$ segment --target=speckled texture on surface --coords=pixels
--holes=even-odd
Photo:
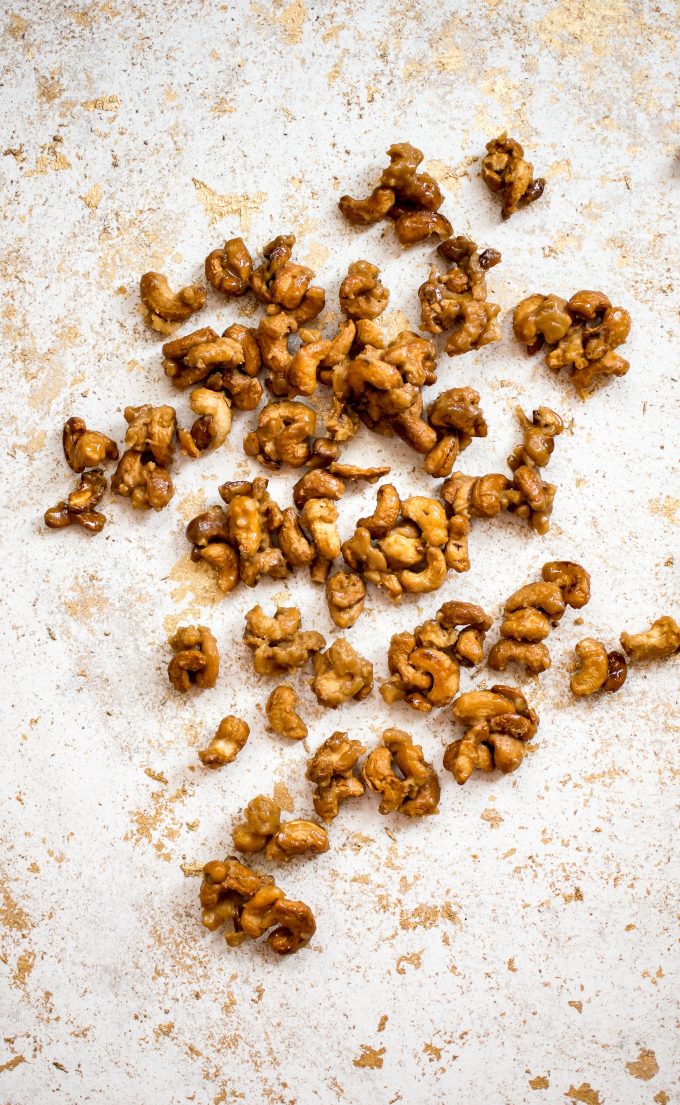
[[[2,6],[2,233],[4,604],[6,626],[0,936],[0,1100],[4,1103],[317,1103],[584,1102],[588,1105],[666,1105],[677,1100],[672,781],[680,723],[677,661],[635,669],[619,696],[572,702],[567,669],[577,639],[596,634],[612,646],[623,628],[640,629],[663,611],[678,614],[678,218],[677,7],[630,0],[365,5],[358,3],[53,3]],[[593,573],[593,597],[579,626],[569,614],[550,638],[554,668],[526,690],[543,719],[533,753],[515,776],[476,778],[461,789],[445,774],[440,815],[418,825],[380,816],[371,797],[346,808],[331,828],[331,851],[283,869],[279,881],[314,907],[319,927],[310,949],[281,962],[257,944],[232,950],[199,927],[194,866],[227,852],[232,818],[252,795],[273,790],[301,815],[311,809],[303,745],[289,746],[265,730],[263,703],[270,685],[254,676],[240,640],[244,611],[284,589],[273,583],[216,601],[210,579],[188,563],[183,526],[225,479],[257,471],[240,447],[254,416],[240,414],[221,453],[180,467],[172,506],[152,518],[111,502],[103,536],[45,532],[40,515],[72,484],[58,441],[62,420],[74,413],[121,441],[126,403],[175,401],[184,422],[189,412],[161,375],[158,338],[143,326],[135,294],[140,272],[158,267],[178,286],[198,276],[208,249],[242,229],[254,248],[289,229],[329,293],[329,320],[346,263],[362,255],[383,265],[393,329],[416,316],[416,290],[428,270],[429,246],[401,252],[389,227],[349,231],[335,209],[340,190],[360,194],[381,168],[388,143],[407,139],[421,146],[443,186],[453,226],[504,253],[488,281],[503,309],[503,342],[440,365],[439,387],[477,386],[491,431],[462,457],[464,471],[497,471],[516,439],[513,406],[554,405],[568,422],[548,471],[559,489],[551,532],[539,540],[514,521],[476,525],[471,539],[472,570],[432,596],[393,607],[376,593],[350,636],[384,677],[386,640],[454,596],[478,601],[497,615],[506,596],[554,556],[579,558]],[[510,308],[532,290],[570,292],[597,287],[633,313],[629,374],[584,403],[509,338]],[[323,712],[299,679],[311,750],[336,727],[372,743],[389,723],[417,734],[437,767],[453,729],[446,711],[425,719],[403,707],[386,708],[378,695],[333,713]],[[485,141],[507,125],[548,183],[543,199],[505,225],[476,172]],[[216,690],[179,700],[165,680],[167,629],[198,618],[214,629],[227,661]],[[211,774],[200,767],[195,752],[229,711],[249,720],[252,737],[235,765]],[[416,490],[427,482],[405,447],[361,432],[347,456],[391,462],[399,489]],[[322,594],[300,576],[285,587],[313,626],[332,636]],[[240,311],[211,297],[199,320],[225,327]],[[373,494],[353,490],[342,505],[343,534]],[[291,473],[272,479],[274,497],[287,499]]]

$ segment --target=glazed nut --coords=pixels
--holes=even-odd
[[[269,403],[260,411],[256,430],[250,433],[244,438],[243,447],[247,455],[256,457],[261,463],[273,468],[279,468],[283,463],[295,467],[300,467],[309,460],[311,453],[311,441],[316,425],[316,414],[312,409],[299,402],[282,401]]]
[[[366,750],[358,741],[349,740],[346,733],[336,731],[319,747],[309,762],[306,774],[308,779],[315,784],[313,799],[315,811],[326,823],[330,822],[338,815],[340,807],[347,799],[361,796],[364,792],[364,785],[355,773],[359,760]]]
[[[325,828],[310,820],[294,819],[282,824],[269,841],[266,848],[266,854],[269,859],[281,862],[287,862],[298,856],[309,855],[319,855],[329,850],[328,834]]]
[[[199,751],[198,756],[201,762],[206,766],[213,768],[218,768],[234,761],[241,750],[246,744],[250,731],[249,726],[242,720],[232,715],[230,715],[222,719],[215,734],[207,748]]]
[[[604,690],[611,693],[618,691],[626,681],[628,668],[626,658],[623,653],[617,650],[608,651],[608,677],[604,684]]]
[[[199,388],[192,391],[189,401],[192,411],[202,419],[209,419],[209,434],[207,444],[214,449],[219,448],[225,441],[230,431],[232,423],[232,416],[230,404],[223,394],[204,388]]]
[[[301,620],[299,612],[296,608],[279,608],[274,617],[267,616],[259,605],[247,612],[244,640],[253,653],[253,665],[256,673],[262,675],[277,675],[305,666],[311,656],[325,647],[325,640],[319,632],[300,630]]]
[[[293,487],[293,500],[298,510],[302,510],[306,502],[312,499],[325,499],[337,501],[344,495],[346,488],[344,483],[339,477],[324,469],[316,469],[307,473],[298,480]]]
[[[168,674],[171,684],[182,693],[186,693],[193,683],[200,689],[208,689],[214,687],[219,673],[219,654],[215,638],[207,627],[193,625],[179,628],[168,642],[175,653],[168,666]]]
[[[335,625],[343,629],[349,628],[355,624],[363,611],[365,603],[366,591],[365,583],[357,573],[340,571],[328,577],[326,584],[326,598],[330,616]]]
[[[366,199],[358,200],[346,195],[342,196],[338,204],[339,209],[347,221],[353,225],[368,226],[385,218],[395,202],[395,194],[392,189],[378,186]]]
[[[149,453],[155,462],[165,469],[172,463],[174,452],[174,438],[177,424],[176,413],[173,407],[166,405],[156,407],[146,404],[138,407],[129,406],[124,409],[124,417],[128,425],[125,438],[125,444],[128,450],[142,454]]]
[[[82,473],[78,484],[68,497],[46,511],[44,517],[46,527],[54,529],[60,529],[76,524],[89,533],[100,533],[106,522],[106,516],[95,509],[100,502],[106,489],[107,482],[102,469],[94,469]]]
[[[436,813],[440,794],[439,780],[431,764],[424,759],[422,748],[418,745],[414,745],[412,739],[406,732],[392,728],[383,732],[383,745],[372,750],[367,756],[361,775],[367,787],[381,796],[379,811],[382,815],[397,811],[412,817]]]
[[[537,294],[526,298],[517,305],[513,314],[513,331],[517,340],[527,345],[532,351],[539,347],[544,341],[550,344],[555,344],[563,338],[572,324],[572,319],[567,309],[567,302],[558,296]]]
[[[448,218],[439,212],[421,211],[405,211],[395,220],[395,232],[400,243],[406,246],[416,244],[431,237],[436,237],[443,241],[452,234],[453,228]]]
[[[332,461],[328,469],[329,473],[343,480],[354,481],[363,481],[372,484],[390,472],[390,466],[384,466],[366,467]]]
[[[488,666],[494,670],[505,671],[509,663],[513,662],[525,667],[526,671],[537,675],[551,667],[550,653],[543,642],[528,643],[510,639],[501,639],[492,646],[488,658]]]
[[[401,511],[401,501],[395,487],[390,484],[384,484],[378,489],[376,499],[376,508],[371,516],[359,519],[357,526],[367,530],[372,538],[384,538],[392,531],[397,524]]]
[[[310,534],[318,557],[330,563],[341,554],[341,543],[337,526],[338,512],[334,502],[325,498],[312,498],[305,502],[300,515],[301,524],[304,530]]]
[[[109,460],[117,460],[119,453],[115,442],[103,434],[96,431],[88,430],[83,419],[76,417],[71,417],[64,424],[62,437],[64,454],[69,465],[74,472],[80,473],[89,468],[95,468]]]
[[[236,824],[232,832],[233,843],[236,850],[249,854],[254,854],[264,849],[268,842],[279,829],[281,810],[276,801],[260,794],[248,803],[244,811],[244,820]]]
[[[266,714],[271,728],[277,733],[291,740],[304,740],[308,734],[307,726],[297,711],[299,699],[298,694],[290,684],[280,684],[269,695],[266,705]]]
[[[575,650],[578,668],[571,677],[570,686],[572,693],[577,697],[589,696],[600,690],[611,692],[617,691],[624,684],[627,674],[627,666],[625,658],[621,653],[614,651],[608,653],[600,641],[592,638],[585,638],[577,644]]]
[[[535,608],[547,615],[553,625],[557,624],[565,611],[566,605],[562,590],[557,583],[536,582],[522,587],[512,594],[505,604],[504,611],[506,615],[527,608]]]
[[[665,615],[654,621],[648,629],[635,635],[624,631],[620,637],[621,644],[626,654],[635,662],[641,661],[662,659],[680,652],[680,626],[671,616]]]
[[[340,287],[339,296],[341,310],[351,319],[373,319],[379,316],[386,308],[389,298],[389,292],[380,281],[380,269],[364,259],[350,264],[348,271]]]
[[[562,592],[566,604],[575,609],[579,609],[588,603],[590,596],[590,575],[583,567],[576,563],[567,561],[546,562],[542,570],[542,577],[544,581],[557,584]]]
[[[502,196],[502,216],[507,219],[520,207],[524,207],[538,199],[543,193],[546,181],[541,178],[533,179],[533,166],[525,160],[523,147],[504,132],[486,144],[487,152],[482,161],[481,172],[482,179],[490,190]]]
[[[164,274],[153,272],[147,272],[140,279],[140,298],[147,311],[146,320],[150,327],[166,335],[172,334],[179,324],[204,307],[206,302],[206,290],[202,285],[196,284],[187,286],[173,293]]]
[[[205,259],[205,274],[208,281],[216,290],[229,297],[242,296],[249,288],[253,268],[251,256],[242,238],[238,237],[225,242],[222,248],[215,249]]]
[[[453,715],[466,729],[465,735],[448,746],[444,755],[444,768],[452,772],[459,785],[464,784],[475,770],[490,772],[496,769],[506,774],[516,770],[524,759],[526,743],[533,739],[539,724],[538,716],[528,705],[522,692],[515,688],[495,684],[490,691],[473,691],[462,694],[454,702]]]
[[[130,499],[131,505],[136,509],[161,511],[168,504],[174,493],[174,486],[169,471],[152,460],[144,460],[145,455],[134,449],[128,449],[123,454],[111,479],[111,492]]]
[[[323,652],[317,651],[312,658],[314,674],[311,686],[320,704],[333,709],[351,699],[361,701],[370,694],[373,684],[373,665],[358,654],[351,644],[342,638],[338,638]]]

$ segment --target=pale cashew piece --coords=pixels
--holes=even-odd
[[[654,621],[647,631],[636,634],[631,634],[624,631],[620,637],[621,644],[629,657],[634,661],[639,661],[661,659],[674,655],[680,651],[680,626],[672,617],[665,615]]]
[[[210,448],[217,449],[224,443],[230,431],[232,423],[232,415],[230,403],[223,394],[204,388],[198,388],[191,392],[189,401],[192,411],[198,415],[211,418],[211,437]]]

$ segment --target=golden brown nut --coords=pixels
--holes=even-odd
[[[516,339],[527,345],[529,352],[535,352],[541,347],[544,341],[550,344],[555,344],[562,339],[572,325],[572,319],[567,309],[567,302],[559,296],[536,294],[526,298],[518,304],[513,313],[513,331]]]
[[[395,222],[395,231],[399,242],[403,245],[412,245],[425,240],[430,237],[437,237],[442,240],[446,239],[452,234],[453,228],[448,218],[439,212],[424,211],[405,211],[399,215]]]
[[[333,709],[351,699],[361,701],[370,694],[373,684],[373,664],[360,656],[349,642],[342,638],[338,638],[323,652],[317,651],[312,658],[314,676],[311,686],[320,704]]]
[[[197,284],[186,286],[176,293],[172,292],[167,279],[162,273],[148,272],[140,278],[140,297],[147,310],[145,320],[151,328],[165,335],[170,335],[176,330],[179,324],[204,307],[207,298],[206,289],[201,285]]]
[[[386,217],[395,202],[395,192],[391,189],[378,186],[366,199],[358,200],[346,195],[341,197],[338,206],[342,214],[350,224],[364,226],[373,224]]]
[[[266,849],[266,854],[269,859],[286,862],[298,855],[320,854],[328,850],[329,845],[326,829],[308,820],[295,819],[282,824],[280,820],[281,809],[272,799],[259,795],[248,804],[244,812],[244,821],[235,826],[232,833],[234,846],[238,851],[252,854]]]
[[[421,328],[430,333],[450,332],[445,351],[450,355],[458,355],[500,339],[500,330],[496,320],[500,307],[487,301],[486,270],[500,260],[500,254],[489,250],[480,255],[476,243],[464,236],[458,236],[442,244],[438,251],[452,263],[452,268],[442,273],[433,267],[427,280],[418,291],[421,304]]]
[[[268,841],[279,829],[281,810],[276,801],[260,794],[248,803],[244,811],[244,821],[236,824],[232,832],[233,843],[236,850],[250,854],[256,853],[264,849]]]
[[[341,542],[337,527],[338,513],[337,508],[331,499],[323,498],[311,498],[304,503],[300,516],[301,526],[310,535],[315,548],[317,557],[330,563],[341,554]]]
[[[242,720],[232,715],[227,715],[220,723],[216,732],[207,748],[199,751],[198,756],[201,762],[206,766],[213,768],[218,768],[234,761],[241,750],[246,744],[250,731],[249,726]]]
[[[563,561],[547,562],[542,568],[542,577],[544,581],[558,584],[561,590],[565,601],[572,608],[579,609],[588,603],[590,596],[590,575],[583,567],[573,562]]]
[[[326,643],[324,637],[316,631],[300,631],[301,620],[299,611],[295,608],[279,608],[274,618],[267,616],[260,606],[255,606],[246,615],[245,643],[253,652],[253,666],[258,675],[275,675],[284,673],[304,666],[312,655],[324,648]]]
[[[270,727],[277,733],[291,740],[303,740],[308,736],[308,730],[306,724],[297,712],[297,707],[299,700],[298,694],[290,684],[280,684],[269,695],[266,705],[266,712]]]
[[[600,690],[612,692],[618,690],[624,684],[627,674],[627,663],[621,653],[613,651],[608,654],[602,643],[592,638],[585,638],[576,645],[575,651],[579,667],[570,679],[570,687],[573,694],[578,697],[588,696]]]
[[[543,193],[546,181],[542,178],[533,179],[533,165],[524,159],[523,147],[516,141],[507,137],[506,131],[486,144],[487,152],[482,161],[481,174],[483,180],[491,191],[502,196],[502,218],[508,218],[520,207],[524,207],[538,199]]]
[[[662,659],[678,653],[680,649],[680,626],[672,617],[665,615],[655,620],[647,630],[636,634],[631,634],[624,631],[619,638],[627,655],[634,661],[638,661]]]
[[[336,731],[319,747],[309,762],[306,774],[308,779],[315,784],[313,799],[315,811],[326,823],[330,822],[338,815],[340,806],[346,800],[353,797],[360,797],[364,792],[364,785],[354,772],[365,749],[358,741],[348,740],[346,733]]]
[[[518,689],[495,684],[490,691],[466,692],[457,698],[453,706],[453,717],[467,729],[463,738],[455,741],[446,748],[443,761],[445,769],[451,771],[460,786],[465,783],[475,769],[490,772],[496,769],[505,774],[512,772],[520,765],[524,757],[526,743],[533,739],[539,724],[538,716],[528,705],[523,695]]]
[[[372,750],[367,757],[361,775],[368,788],[381,795],[379,813],[384,814],[397,811],[411,817],[436,813],[440,794],[439,780],[431,764],[424,760],[422,749],[419,745],[414,745],[410,736],[403,731],[392,728],[383,732],[383,745]]]
[[[273,468],[279,468],[283,463],[295,467],[300,467],[309,460],[311,453],[311,441],[316,425],[316,413],[304,404],[292,401],[270,402],[260,411],[256,430],[250,433],[244,438],[243,447],[247,455],[256,457],[261,463]]]
[[[166,405],[156,407],[146,404],[139,407],[128,406],[124,410],[124,416],[128,426],[125,438],[127,449],[141,454],[150,453],[153,460],[166,469],[172,462],[174,454],[174,438],[177,422],[176,413],[173,407]]]
[[[169,471],[153,461],[144,459],[145,454],[129,449],[123,454],[111,479],[111,491],[123,497],[129,498],[133,507],[137,509],[153,509],[158,512],[167,505],[174,493],[174,486]]]
[[[293,487],[293,500],[297,508],[301,510],[309,499],[326,499],[337,501],[345,494],[345,485],[339,477],[324,469],[316,469],[307,473],[298,480]]]
[[[297,856],[308,855],[319,855],[329,850],[328,834],[325,828],[310,820],[298,819],[293,819],[282,824],[277,831],[267,843],[266,854],[269,859],[286,863]]]
[[[214,687],[219,673],[219,654],[215,638],[206,626],[193,626],[179,627],[177,631],[168,641],[175,654],[168,666],[168,676],[171,683],[180,693],[186,693],[193,683],[200,689],[208,689]]]
[[[382,314],[388,304],[389,292],[380,281],[380,269],[369,262],[361,260],[350,264],[348,272],[340,286],[339,297],[341,310],[351,319],[373,319]]]
[[[527,643],[508,639],[501,639],[492,646],[488,658],[488,666],[494,670],[505,671],[509,662],[513,662],[524,666],[527,671],[537,675],[551,667],[551,660],[549,652],[544,642]]]
[[[88,430],[83,419],[76,417],[70,417],[64,425],[62,438],[64,454],[71,469],[78,474],[89,468],[95,468],[109,460],[117,460],[119,455],[115,442],[103,434],[96,431]]]
[[[536,608],[548,616],[552,624],[556,625],[564,614],[566,603],[560,586],[556,583],[537,582],[520,587],[506,602],[504,609],[506,615],[530,607]]]
[[[367,530],[372,538],[385,538],[397,524],[401,511],[401,501],[395,487],[390,484],[384,484],[378,489],[376,497],[376,507],[372,516],[359,519],[357,525]]]
[[[107,481],[101,468],[82,473],[78,484],[68,497],[46,511],[44,517],[47,528],[60,529],[76,524],[90,533],[100,533],[106,522],[106,516],[95,509],[100,502],[106,489]]]
[[[193,351],[199,350],[218,341],[218,334],[210,327],[204,327],[187,335],[165,343],[162,348],[164,371],[175,387],[181,389],[194,384],[208,376],[212,366],[203,364],[199,358],[194,360],[190,369],[185,362],[185,358]],[[238,347],[234,342],[230,360],[235,360],[238,353]]]
[[[347,629],[354,625],[363,611],[365,603],[366,589],[364,582],[358,574],[339,571],[328,577],[326,584],[326,598],[330,616],[335,625],[340,628]]]
[[[202,924],[212,932],[225,923],[232,925],[225,938],[229,945],[236,946],[247,937],[256,939],[274,926],[267,939],[269,946],[278,954],[291,954],[306,945],[315,931],[315,922],[311,910],[302,902],[288,900],[270,876],[260,875],[231,856],[223,861],[212,861],[203,868],[204,875],[200,890],[201,916]]]
[[[205,259],[205,274],[208,281],[216,290],[229,297],[243,295],[249,288],[253,268],[251,256],[242,238],[238,237],[224,242],[224,247],[215,249]]]

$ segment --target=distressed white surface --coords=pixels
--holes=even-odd
[[[72,3],[18,2],[2,16],[4,52],[0,112],[3,145],[23,152],[2,158],[3,502],[6,691],[3,695],[0,1101],[179,1105],[184,1102],[393,1103],[583,1101],[590,1105],[662,1105],[676,1099],[671,767],[677,766],[678,661],[636,669],[620,695],[574,704],[567,687],[571,649],[586,634],[614,643],[623,628],[640,629],[663,611],[678,615],[678,313],[677,10],[673,4],[607,0],[589,10],[579,3],[314,4]],[[139,273],[161,267],[175,284],[199,277],[205,253],[240,227],[231,215],[210,226],[191,178],[224,195],[265,193],[246,236],[253,250],[281,230],[298,234],[297,257],[312,259],[332,309],[346,263],[362,255],[381,264],[394,308],[416,321],[416,293],[432,254],[427,245],[402,253],[387,226],[351,232],[335,210],[339,190],[362,194],[393,140],[412,140],[445,166],[445,209],[457,229],[504,253],[488,282],[504,310],[504,341],[479,353],[441,363],[438,386],[477,386],[491,431],[461,458],[466,472],[496,471],[517,438],[513,406],[554,405],[569,423],[548,470],[559,489],[551,534],[540,540],[512,521],[474,526],[471,571],[428,598],[394,607],[376,593],[350,637],[385,676],[387,640],[455,595],[494,611],[550,557],[578,558],[592,573],[594,595],[579,627],[569,615],[550,639],[554,667],[528,692],[542,717],[535,751],[514,777],[475,778],[461,789],[444,773],[441,814],[419,825],[380,817],[372,798],[347,806],[331,828],[332,851],[279,872],[283,887],[313,905],[319,927],[310,949],[281,962],[257,944],[232,951],[198,926],[197,882],[179,869],[228,852],[232,817],[249,798],[284,782],[301,814],[311,808],[304,772],[307,750],[275,740],[263,727],[266,682],[255,679],[240,639],[245,610],[282,589],[271,583],[206,606],[206,589],[184,594],[174,566],[185,553],[183,498],[199,488],[214,502],[217,482],[257,471],[240,448],[253,416],[239,415],[221,454],[178,468],[176,497],[164,513],[148,518],[112,502],[103,536],[44,532],[41,513],[72,484],[58,442],[62,420],[74,413],[121,440],[126,403],[174,402],[184,422],[189,412],[161,375],[158,339],[145,329],[136,310]],[[584,403],[511,341],[508,318],[517,299],[538,289],[568,295],[580,287],[600,288],[632,312],[631,372]],[[300,681],[312,748],[338,727],[372,744],[389,723],[417,734],[437,767],[453,729],[445,711],[426,719],[373,695],[362,704],[324,713]],[[505,125],[549,181],[542,201],[504,225],[470,162]],[[223,672],[216,690],[180,700],[167,686],[164,617],[210,624],[223,650]],[[201,769],[194,752],[230,710],[250,721],[252,737],[235,765],[213,774]],[[400,491],[429,483],[405,447],[362,432],[347,455],[390,462]],[[332,636],[322,594],[300,576],[287,589],[313,626]],[[199,323],[226,326],[239,312],[212,295]],[[643,1048],[655,1052],[658,1074],[643,1082],[626,1069]],[[344,535],[374,494],[351,492],[342,505]],[[377,1070],[355,1066],[364,1045],[383,1050]],[[273,478],[274,497],[286,502],[294,475]],[[107,110],[82,105],[117,96]]]

